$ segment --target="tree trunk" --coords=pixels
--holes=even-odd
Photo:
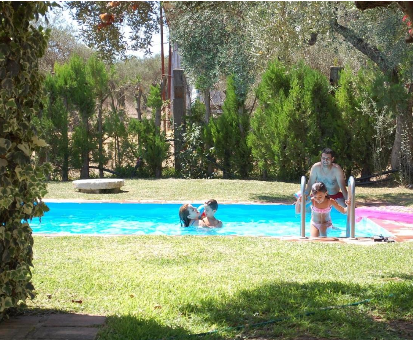
[[[165,75],[163,75],[161,85],[161,94],[162,104],[166,98],[167,84],[167,76]],[[159,129],[161,125],[162,112],[164,109],[163,104],[162,107],[156,110],[155,123],[155,124]],[[164,127],[164,131],[166,131],[166,122],[165,120]]]
[[[184,70],[178,69],[173,70],[173,75],[174,93],[175,97],[172,104],[173,109],[174,129],[174,150],[175,170],[178,175],[181,171],[182,167],[179,157],[182,147],[182,134],[184,129],[185,105],[185,83],[183,71]]]
[[[142,119],[141,104],[142,94],[142,90],[140,86],[138,86],[136,91],[135,92],[135,96],[137,107],[136,105],[137,116],[139,121],[143,120]]]
[[[98,153],[99,161],[98,165],[99,169],[99,178],[103,178],[104,177],[103,166],[103,131],[102,112],[102,108],[103,102],[102,100],[99,104],[98,115]]]
[[[159,130],[161,123],[161,108],[157,108],[155,112],[155,125]]]
[[[208,124],[210,120],[211,115],[210,96],[210,90],[209,88],[204,91],[205,116],[205,123]],[[210,177],[212,176],[213,172],[213,166],[212,162],[208,160],[207,169],[207,176]],[[207,151],[208,153],[212,145],[209,145],[209,143],[206,143],[205,147]]]
[[[88,121],[87,117],[83,117],[83,121],[84,135],[84,141],[83,139],[84,144],[82,148],[81,156],[82,160],[81,179],[88,179],[89,177],[89,151],[88,140],[89,134],[88,125]]]
[[[400,168],[401,144],[402,146],[402,120],[400,115],[399,114],[396,118],[396,125],[395,138],[392,149],[391,156],[391,166],[392,170],[396,170]]]
[[[66,127],[62,133],[64,141],[63,140],[64,150],[63,154],[62,175],[62,181],[68,181],[69,179],[69,174],[68,176],[69,170],[69,141],[68,128],[68,124],[65,124]],[[68,105],[67,98],[65,95],[64,99],[64,103],[66,110],[68,116],[69,114],[69,110]],[[66,116],[66,121],[68,121],[67,117]]]
[[[209,88],[204,91],[204,95],[205,113],[205,121],[208,125],[210,118],[211,114],[210,97],[210,90]]]
[[[407,109],[407,113],[405,117],[405,125],[404,123],[406,133],[407,135],[407,141],[408,145],[410,157],[408,159],[408,163],[410,170],[413,170],[413,84],[410,84],[409,89],[409,99]]]
[[[157,179],[161,178],[162,171],[162,167],[160,166],[156,166],[155,171],[155,176]]]
[[[62,168],[62,181],[68,181],[69,179],[68,173],[69,171],[69,146],[68,148],[69,142],[68,132],[67,128],[66,128],[63,135],[64,143],[63,161]]]
[[[391,76],[392,82],[396,84],[399,83],[399,73],[398,68],[393,66],[386,57],[380,50],[375,47],[370,45],[356,34],[353,30],[338,24],[337,19],[331,20],[331,26],[334,31],[342,36],[344,40],[351,44],[355,48],[359,51],[366,56],[376,64],[384,74]]]

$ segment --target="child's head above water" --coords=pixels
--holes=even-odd
[[[189,204],[185,204],[180,207],[179,211],[179,215],[181,223],[182,226],[188,227],[191,221],[191,220],[198,219],[200,214],[196,208]]]
[[[204,203],[205,211],[205,213],[207,217],[213,217],[215,213],[218,209],[218,204],[216,200],[215,199],[211,199]]]
[[[327,189],[324,183],[322,182],[317,182],[313,184],[311,190],[313,196],[317,193],[321,192],[322,193],[327,193]]]
[[[212,210],[218,210],[218,204],[216,200],[215,199],[211,199],[206,202],[205,201],[205,206],[209,206]]]

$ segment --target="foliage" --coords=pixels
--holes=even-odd
[[[244,16],[239,15],[249,7],[253,7],[254,3],[236,2],[207,2],[175,2],[169,9],[167,13],[171,27],[171,39],[178,44],[179,49],[185,69],[193,80],[197,88],[203,91],[210,88],[223,76],[233,75],[235,79],[235,89],[237,96],[245,101],[249,89],[254,79],[254,56],[249,48],[251,41],[248,28],[245,24]]]
[[[70,148],[69,147],[69,113],[67,102],[67,94],[65,90],[64,79],[64,70],[57,65],[54,77],[52,74],[47,75],[44,83],[44,87],[47,94],[45,102],[45,107],[39,123],[42,128],[38,130],[42,137],[48,142],[49,146],[44,157],[49,161],[53,168],[53,179],[61,178],[63,180],[68,180]]]
[[[155,111],[162,108],[162,103],[161,90],[160,85],[151,85],[149,91],[147,102],[148,107],[150,107]]]
[[[186,128],[184,132],[182,132],[182,150],[178,156],[180,164],[182,165],[181,174],[184,178],[206,178],[212,176],[208,172],[208,164],[210,164],[212,160],[212,155],[211,150],[207,148],[208,143],[210,134],[208,127],[204,122],[205,110],[205,105],[197,99],[191,107],[189,115],[186,116],[185,123]]]
[[[339,84],[335,96],[337,103],[342,114],[345,124],[348,128],[349,140],[346,151],[346,159],[351,159],[352,163],[347,169],[348,174],[355,176],[359,174],[363,176],[386,171],[390,156],[394,134],[394,114],[391,113],[391,108],[384,103],[388,103],[393,91],[380,91],[378,87],[383,87],[379,84],[385,83],[383,76],[377,73],[373,73],[366,70],[355,75],[347,66],[340,74]]]
[[[386,76],[391,76],[390,81],[400,88],[403,81],[409,81],[404,70],[411,69],[409,45],[405,43],[406,26],[402,21],[402,12],[396,4],[391,4],[387,9],[379,8],[362,12],[356,9],[353,2],[270,2],[250,3],[246,2],[228,3],[204,2],[200,4],[184,3],[175,7],[177,25],[173,27],[176,41],[180,43],[183,55],[188,54],[184,59],[192,73],[200,65],[202,71],[195,71],[195,75],[212,80],[212,74],[220,74],[217,70],[226,70],[227,61],[218,58],[218,52],[222,55],[235,67],[240,68],[236,61],[230,58],[231,53],[239,56],[246,68],[252,61],[259,74],[263,64],[270,58],[276,57],[291,66],[301,59],[305,59],[307,63],[319,68],[327,77],[330,65],[347,64],[358,70],[365,68],[368,61],[372,61]],[[403,154],[396,142],[402,138],[408,141],[413,141],[411,123],[403,125],[403,131],[394,135],[395,141],[392,154]],[[408,120],[411,114],[404,109],[406,105],[402,104],[397,107],[395,114]],[[406,142],[407,154],[413,154],[412,143]],[[245,86],[248,81],[236,81],[237,86]],[[210,51],[211,45],[203,43],[207,40],[213,42],[214,51]],[[219,19],[225,17],[225,24],[222,28]],[[192,33],[193,21],[199,25]],[[213,16],[217,19],[212,25],[209,16]],[[346,158],[348,154],[344,147],[342,155]],[[203,61],[212,61],[204,67]],[[348,172],[353,167],[348,162]],[[238,52],[236,46],[243,46]],[[234,74],[247,74],[233,71]],[[183,18],[181,27],[179,19]],[[369,172],[368,167],[362,171]],[[185,49],[191,44],[191,49]],[[396,89],[390,84],[390,89]],[[397,164],[403,163],[400,159]]]
[[[360,81],[362,90],[361,95],[362,100],[361,105],[361,111],[371,116],[374,120],[373,153],[373,158],[374,170],[378,172],[387,170],[394,142],[396,131],[396,118],[398,109],[407,105],[408,100],[408,96],[401,84],[395,84],[389,81],[388,77],[379,72],[370,73],[366,72]]]
[[[245,111],[243,99],[239,99],[236,94],[234,77],[229,77],[227,83],[226,98],[223,107],[223,114],[218,117],[210,121],[210,126],[214,149],[212,154],[216,157],[219,167],[223,172],[224,179],[236,175],[246,178],[251,169],[251,152],[250,148],[247,144],[247,135],[250,127],[249,116]]]
[[[72,165],[76,168],[82,168],[81,178],[88,178],[89,154],[90,150],[94,148],[92,144],[93,140],[93,136],[90,127],[90,120],[95,111],[95,106],[94,89],[96,85],[90,78],[87,63],[78,56],[74,55],[67,64],[62,65],[56,64],[55,69],[56,77],[51,81],[55,81],[58,92],[67,109],[60,113],[65,116],[67,110],[73,114],[73,119],[78,122],[72,129],[73,134],[72,138],[74,142],[72,148],[70,148],[71,155],[70,160]],[[57,130],[61,127],[57,125]],[[69,141],[65,137],[64,141]],[[48,98],[53,99],[59,100],[56,98]],[[51,105],[55,104],[51,101]]]
[[[166,141],[165,133],[160,131],[155,125],[154,119],[144,119],[141,121],[132,118],[129,125],[129,134],[133,134],[137,135],[138,141],[138,149],[139,154],[147,165],[150,171],[151,175],[157,178],[160,178],[162,173],[162,164],[166,159],[168,155],[169,144]]]
[[[127,49],[138,50],[144,49],[148,53],[150,53],[152,34],[158,32],[158,24],[156,15],[157,9],[157,2],[147,1],[131,1],[133,2],[115,1],[110,2],[104,1],[71,1],[65,4],[72,10],[81,30],[82,36],[86,41],[90,47],[96,47],[101,58],[112,61],[119,57],[124,57]],[[129,47],[128,41],[133,42]],[[125,30],[125,24],[129,29]]]
[[[109,84],[109,78],[110,76],[106,66],[102,61],[98,59],[96,55],[93,55],[87,62],[87,80],[93,89],[93,97],[97,104],[97,126],[95,129],[95,136],[97,140],[98,148],[97,154],[92,152],[93,160],[98,163],[99,171],[99,176],[103,178],[103,165],[109,160],[106,156],[103,144],[104,140],[103,119],[103,103],[108,98],[111,93],[111,90]]]
[[[309,167],[318,159],[320,151],[325,147],[330,147],[339,154],[343,153],[346,139],[346,130],[333,98],[329,92],[328,80],[321,74],[300,63],[289,69],[285,68],[280,62],[274,61],[263,76],[257,95],[260,101],[260,105],[250,124],[253,128],[249,137],[249,144],[261,170],[265,173],[273,166],[273,171],[278,178],[285,180],[293,180],[298,178],[308,171]]]
[[[290,90],[290,77],[285,67],[279,62],[269,63],[268,70],[263,74],[261,82],[257,90],[257,96],[260,103],[251,120],[251,131],[247,138],[248,144],[251,148],[252,155],[259,169],[262,173],[264,180],[269,176],[277,174],[275,163],[277,150],[274,144],[274,139],[277,138],[277,123],[278,109],[284,101]]]
[[[40,65],[39,67],[42,72],[46,74],[47,73],[53,72],[55,63],[63,64],[68,62],[73,55],[78,55],[82,57],[82,59],[86,59],[92,55],[93,51],[86,46],[74,37],[73,28],[63,27],[48,23],[50,24],[45,26],[50,28],[50,37],[48,41],[48,48],[47,48],[44,56],[39,61]],[[62,12],[55,14],[63,18]]]
[[[78,56],[74,55],[68,63],[62,65],[55,63],[54,74],[46,77],[45,88],[48,93],[44,113],[39,122],[43,136],[51,145],[51,151],[44,156],[54,165],[54,179],[62,178],[68,180],[68,167],[79,169],[85,166],[85,162],[97,163],[103,168],[111,160],[113,169],[118,172],[125,167],[133,167],[138,154],[137,145],[128,133],[129,117],[119,97],[119,93],[126,93],[136,79],[136,70],[144,68],[145,62],[128,64],[119,62],[110,69],[94,54],[86,62]],[[149,98],[149,103],[158,105],[162,103],[158,86]],[[126,66],[130,72],[132,77],[121,79]],[[75,70],[82,75],[75,77]],[[86,110],[87,115],[82,115],[82,110]]]
[[[109,142],[107,144],[108,151],[105,159],[115,160],[113,161],[116,173],[117,171],[124,166],[131,165],[136,157],[136,150],[129,138],[128,127],[129,119],[125,111],[117,108],[108,111],[105,117],[103,130]]]
[[[134,57],[129,58],[128,60],[116,62],[113,66],[113,83],[118,88],[122,88],[125,94],[127,103],[134,103],[136,100],[136,91],[138,87],[142,90],[142,101],[141,105],[143,110],[147,107],[146,102],[150,89],[151,85],[160,83],[161,75],[161,59],[159,55],[152,57],[148,57],[141,59]]]
[[[38,59],[43,55],[47,45],[48,32],[43,31],[43,27],[35,28],[31,22],[47,12],[51,5],[47,2],[13,2],[5,1],[0,4],[0,72],[1,76],[0,97],[0,183],[1,190],[0,206],[0,320],[10,307],[16,307],[18,303],[34,296],[34,288],[31,282],[31,270],[33,255],[32,249],[33,243],[32,232],[28,221],[34,217],[40,217],[49,208],[41,201],[46,192],[44,178],[48,165],[39,165],[34,154],[47,144],[39,138],[32,120],[39,114],[42,108],[40,96],[42,79],[38,69]]]
[[[221,20],[217,20],[217,10],[207,8],[205,11],[189,10],[194,8],[191,3],[178,2],[167,14],[170,18],[171,32],[171,40],[179,44],[179,50],[186,70],[193,79],[198,89],[203,90],[211,88],[218,79],[219,73],[218,66],[220,55],[219,48],[221,44],[222,34],[226,34],[225,26]]]
[[[199,124],[201,124],[204,120],[206,108],[204,103],[203,103],[197,98],[192,104],[189,112],[185,119],[186,119],[186,123]]]

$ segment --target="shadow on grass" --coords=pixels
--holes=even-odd
[[[413,197],[412,193],[398,193],[396,194],[392,193],[370,196],[367,194],[357,194],[357,200],[363,201],[363,204],[369,206],[397,205],[402,206],[413,206]]]
[[[312,339],[330,338],[349,339],[401,339],[389,325],[392,321],[402,319],[412,310],[413,293],[408,284],[394,284],[383,286],[366,286],[336,282],[315,281],[301,284],[286,282],[264,285],[252,290],[245,290],[229,297],[211,298],[182,305],[178,307],[176,318],[186,318],[187,322],[202,325],[206,333],[195,334],[182,327],[162,325],[155,320],[130,315],[124,316],[108,316],[107,327],[101,331],[99,339],[104,340],[133,340],[137,339],[146,340],[197,339],[225,340],[242,338],[267,340],[281,337],[306,339],[310,334]],[[166,319],[165,324],[175,323]],[[386,317],[390,320],[385,322]]]
[[[107,326],[100,331],[98,339],[101,340],[134,340],[138,339],[143,340],[174,340],[183,339],[198,338],[200,337],[190,333],[183,328],[174,326],[173,327],[161,325],[154,320],[143,319],[138,316],[128,315],[122,316],[107,316]],[[227,339],[217,335],[209,335],[204,339],[221,340]]]
[[[76,193],[88,195],[117,195],[127,193],[130,191],[121,189],[119,191],[115,191],[112,189],[99,189],[99,191],[86,192],[84,191],[76,191]]]
[[[249,198],[251,201],[255,201],[267,203],[274,203],[287,204],[291,204],[295,203],[295,199],[293,195],[283,195],[277,194],[275,195],[250,195]]]

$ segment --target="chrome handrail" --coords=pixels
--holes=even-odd
[[[347,216],[348,214],[347,222],[346,237],[350,237],[351,239],[355,239],[355,180],[353,176],[350,176],[348,182],[348,189],[349,197],[351,201],[349,206],[348,207]]]
[[[301,178],[301,204],[300,208],[301,218],[301,227],[300,232],[301,238],[306,238],[305,233],[305,220],[306,200],[305,190],[306,182],[306,178],[307,177],[303,176]]]

